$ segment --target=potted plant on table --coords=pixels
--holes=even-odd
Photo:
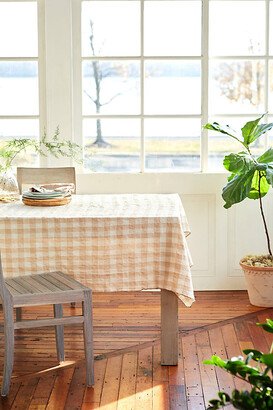
[[[257,157],[253,154],[251,145],[273,127],[273,123],[267,124],[259,124],[265,114],[255,120],[247,122],[241,129],[241,135],[238,135],[229,125],[221,125],[217,122],[205,124],[204,128],[218,132],[238,141],[238,142],[244,149],[237,153],[232,153],[224,157],[223,164],[226,169],[230,172],[227,183],[222,192],[222,196],[225,202],[224,207],[227,209],[233,205],[242,201],[247,198],[259,201],[261,220],[263,224],[267,243],[268,253],[264,255],[250,255],[243,258],[240,263],[245,275],[248,293],[251,303],[258,306],[273,306],[273,259],[270,238],[264,211],[262,198],[268,193],[270,186],[273,186],[273,148],[270,148],[261,155]]]
[[[61,140],[58,126],[53,136],[53,137],[49,139],[45,132],[40,140],[28,138],[13,138],[4,142],[0,147],[0,199],[6,201],[12,200],[18,198],[18,187],[16,178],[12,171],[14,164],[21,154],[34,153],[43,156],[52,155],[56,158],[63,157],[67,157],[72,158],[78,162],[81,162],[80,157],[81,147],[77,144],[67,140]]]

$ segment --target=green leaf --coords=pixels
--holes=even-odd
[[[252,352],[252,359],[255,361],[260,361],[260,359],[263,354],[263,353],[257,350],[253,349],[247,349],[243,350],[243,353],[247,355],[251,354]]]
[[[268,191],[270,186],[267,180],[264,171],[262,176],[260,177],[261,172],[257,170],[256,170],[253,176],[251,187],[251,188],[247,196],[248,198],[253,199],[259,199],[260,196],[263,197],[267,194]],[[260,194],[259,191],[259,184],[260,186]]]
[[[207,407],[207,410],[214,410],[221,409],[222,405],[220,400],[216,400],[216,399],[214,400],[210,400],[209,403],[209,407]]]
[[[268,163],[273,162],[273,148],[269,148],[266,152],[256,159],[260,163]]]
[[[267,169],[266,170],[266,179],[269,185],[271,185],[273,188],[273,165],[268,165]]]
[[[210,364],[218,366],[218,367],[225,368],[226,364],[226,362],[219,357],[215,355],[213,355],[210,360],[206,360],[202,362],[205,364]]]
[[[236,131],[232,129],[229,125],[220,125],[219,123],[215,122],[211,123],[208,123],[202,127],[205,129],[207,129],[219,132],[225,135],[228,135],[242,143],[236,135]]]
[[[247,122],[241,130],[242,130],[242,134],[244,139],[244,144],[247,146],[259,138],[260,136],[273,127],[273,123],[268,124],[264,124],[258,125],[258,124],[265,114],[262,115],[262,116],[253,121],[251,121]]]
[[[263,363],[271,369],[273,369],[273,354],[264,354],[261,359],[262,364]]]
[[[223,164],[226,169],[232,173],[239,173],[243,170],[248,170],[250,169],[254,162],[252,158],[246,153],[242,153],[234,154],[232,153],[224,157]]]
[[[243,174],[239,174],[235,176],[232,180],[231,179],[223,189],[222,194],[223,200],[224,198],[225,203],[224,207],[227,209],[236,203],[243,201],[248,195],[250,191],[252,183],[253,176],[255,172],[255,169],[252,169],[247,172]]]
[[[266,319],[266,322],[264,323],[257,323],[257,325],[261,327],[268,332],[273,333],[273,320],[271,319]]]

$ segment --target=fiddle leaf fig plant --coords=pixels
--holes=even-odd
[[[231,404],[237,409],[244,410],[266,410],[273,409],[273,342],[272,344],[269,353],[266,354],[254,349],[244,349],[245,359],[241,356],[231,358],[230,360],[224,360],[214,354],[209,360],[206,360],[202,363],[216,366],[249,383],[252,388],[248,391],[244,390],[240,391],[236,389],[230,395],[224,392],[218,392],[218,399],[210,400],[208,409],[213,410],[220,409],[225,406]],[[256,324],[264,329],[264,330],[273,334],[273,320],[267,319],[265,323]]]
[[[235,153],[231,153],[224,157],[223,164],[226,170],[230,172],[227,183],[222,192],[222,196],[225,202],[224,207],[227,209],[233,205],[242,201],[247,198],[252,199],[258,199],[260,204],[260,210],[264,226],[269,254],[272,258],[272,253],[269,235],[264,213],[262,198],[268,193],[270,186],[273,187],[273,148],[270,148],[261,155],[257,157],[253,154],[251,145],[261,137],[265,133],[273,127],[273,123],[265,124],[259,124],[264,117],[265,113],[255,120],[247,122],[241,129],[239,136],[229,125],[221,125],[216,122],[206,124],[204,128],[210,130],[226,135],[235,140],[242,146],[242,151]]]

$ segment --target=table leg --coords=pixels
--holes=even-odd
[[[178,365],[178,300],[177,296],[174,292],[163,289],[161,289],[161,365]]]

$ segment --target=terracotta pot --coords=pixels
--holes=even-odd
[[[258,267],[246,265],[241,262],[240,261],[240,265],[244,272],[250,303],[256,306],[263,307],[273,307],[273,267]]]

